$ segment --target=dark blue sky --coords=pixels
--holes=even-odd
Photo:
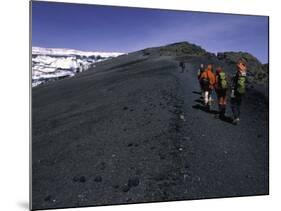
[[[264,63],[268,62],[268,18],[261,16],[247,16],[190,12],[148,9],[117,7],[111,7],[92,5],[69,4],[45,2],[38,2],[34,1],[32,4],[32,46],[60,48],[70,48],[79,50],[129,52],[142,49],[148,47],[157,46],[182,41],[187,41],[201,46],[208,51],[212,52],[231,51],[246,51],[251,53]]]

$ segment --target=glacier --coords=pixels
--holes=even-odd
[[[94,67],[94,63],[119,56],[123,54],[118,52],[96,52],[82,51],[71,49],[56,48],[52,48],[32,47],[32,87],[35,87],[41,84],[52,81],[68,77],[72,77],[77,73],[87,70],[92,67]]]

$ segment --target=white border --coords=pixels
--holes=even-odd
[[[1,32],[0,41],[1,75],[0,88],[1,92],[0,115],[1,122],[0,129],[0,157],[1,166],[0,177],[1,184],[0,189],[1,210],[28,210],[28,198],[29,176],[28,172],[29,132],[29,42],[29,4],[28,0],[10,0],[1,2],[0,13]],[[188,201],[160,203],[141,204],[133,205],[109,206],[102,207],[69,209],[67,210],[133,210],[140,211],[145,209],[162,210],[226,210],[230,211],[235,210],[280,210],[281,206],[279,200],[281,194],[280,187],[281,174],[280,173],[280,160],[281,141],[279,140],[278,123],[280,120],[280,98],[279,87],[281,76],[281,67],[277,66],[280,60],[280,41],[281,37],[279,23],[281,10],[276,0],[258,1],[250,0],[246,1],[242,0],[176,0],[170,1],[152,0],[65,0],[68,2],[88,3],[97,4],[141,7],[185,10],[232,13],[245,14],[270,15],[270,128],[270,196],[247,197]]]

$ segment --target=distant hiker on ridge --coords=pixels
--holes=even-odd
[[[219,118],[222,119],[225,117],[226,106],[227,102],[227,96],[228,82],[226,74],[222,68],[220,67],[218,67],[216,71],[216,78],[215,89],[217,96],[218,102]]]
[[[236,75],[233,77],[232,82],[231,101],[231,106],[233,114],[233,124],[238,124],[240,120],[240,107],[242,102],[242,98],[244,95],[246,91],[246,78],[247,62],[245,59],[241,58],[242,59],[239,59],[236,65],[237,69]]]
[[[185,69],[185,63],[182,61],[180,61],[179,65],[181,68],[181,72],[183,73]]]
[[[197,76],[201,92],[202,98],[204,98],[204,92],[202,83],[200,79],[202,74],[204,71],[204,64],[200,64],[200,67],[197,73]]]
[[[200,81],[201,81],[204,93],[204,103],[208,110],[210,110],[210,108],[212,100],[211,96],[213,88],[214,88],[215,80],[215,75],[213,73],[212,66],[210,63],[207,67],[207,69],[202,73],[200,77]]]

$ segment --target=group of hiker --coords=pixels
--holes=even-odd
[[[243,57],[237,61],[236,66],[237,70],[235,76],[231,78],[227,75],[222,67],[217,67],[215,73],[212,64],[209,64],[205,67],[202,63],[198,72],[198,79],[201,90],[202,96],[206,109],[210,110],[210,107],[213,101],[212,97],[212,93],[214,90],[217,96],[219,114],[219,118],[224,119],[226,110],[227,102],[228,90],[231,89],[230,100],[231,108],[233,115],[233,121],[232,119],[233,124],[238,124],[240,120],[240,109],[242,98],[245,93],[246,89],[246,78],[247,62]]]

